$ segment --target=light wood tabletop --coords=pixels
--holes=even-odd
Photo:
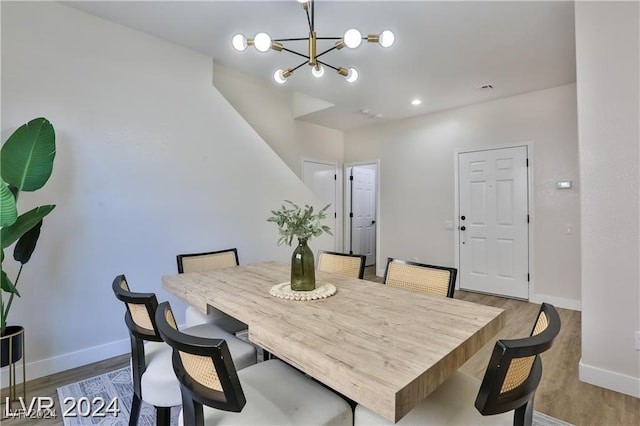
[[[290,266],[279,262],[265,262],[205,272],[188,273],[163,277],[163,288],[203,312],[210,305],[248,324],[250,340],[329,387],[390,420],[396,422],[443,382],[504,327],[505,315],[501,309],[449,298],[433,296],[336,274],[316,272],[316,281],[334,284],[338,292],[329,298],[315,301],[294,301],[277,298],[268,294],[272,286],[289,280]]]

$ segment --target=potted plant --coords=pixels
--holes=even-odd
[[[29,261],[37,243],[44,217],[54,209],[56,205],[42,205],[19,215],[17,209],[17,202],[22,191],[32,192],[42,188],[51,175],[56,151],[54,128],[46,118],[36,118],[18,128],[3,145],[0,152],[1,179],[0,186],[0,238],[1,242],[0,275],[1,292],[0,297],[1,367],[22,359],[23,331],[22,326],[7,326],[8,316],[15,296],[20,297],[18,286],[23,266]],[[13,259],[20,263],[16,277],[12,280],[5,271],[5,249],[14,244]]]
[[[306,205],[302,208],[291,201],[285,200],[286,205],[282,204],[280,209],[270,211],[274,215],[266,220],[275,223],[279,231],[278,245],[286,244],[291,246],[294,236],[298,238],[298,245],[292,254],[291,269],[291,289],[295,291],[310,291],[315,289],[315,265],[313,253],[306,243],[310,238],[319,236],[324,232],[333,235],[329,227],[321,223],[326,217],[326,212],[330,204],[315,214],[312,206]]]

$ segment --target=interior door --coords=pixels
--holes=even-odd
[[[351,181],[351,213],[352,217],[351,226],[351,252],[355,254],[366,255],[366,260],[365,265],[368,266],[375,264],[376,233],[376,169],[371,166],[354,166],[351,170],[350,183]]]
[[[336,165],[305,160],[303,163],[303,181],[323,202],[323,206],[313,206],[319,210],[327,204],[332,204],[327,211],[327,217],[323,223],[330,227],[334,235],[331,250],[336,251]]]
[[[528,299],[528,283],[529,279],[528,258],[528,163],[526,146],[458,153],[459,193],[459,277],[461,289],[471,290],[517,298]]]

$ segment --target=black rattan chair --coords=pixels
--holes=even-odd
[[[175,376],[165,368],[161,368],[161,363],[166,365],[171,355],[171,350],[162,340],[155,324],[155,315],[158,304],[155,294],[151,293],[135,293],[130,291],[125,275],[117,275],[112,284],[112,288],[116,298],[126,304],[125,323],[129,330],[131,345],[131,361],[133,385],[133,394],[129,422],[130,426],[136,426],[140,412],[141,404],[143,400],[151,404],[156,408],[157,425],[169,425],[170,420],[170,407],[181,404],[179,384]],[[165,383],[165,388],[160,395],[154,388],[156,383]],[[151,384],[148,388],[142,382]]]
[[[129,422],[131,426],[136,425],[140,413],[141,401],[145,401],[156,407],[157,425],[169,425],[170,417],[170,407],[180,405],[182,401],[179,383],[171,367],[171,348],[164,343],[158,332],[156,321],[157,299],[155,293],[141,293],[131,292],[125,276],[119,275],[113,280],[112,289],[117,299],[123,301],[126,307],[125,323],[128,327],[131,341],[131,359],[133,386],[134,389]],[[190,335],[205,337],[218,337],[226,339],[230,346],[231,356],[239,369],[255,364],[257,360],[256,349],[252,346],[213,324],[205,324],[187,328],[183,330]]]
[[[453,298],[457,269],[448,267],[437,266],[397,259],[389,257],[385,273],[384,282],[386,285],[424,292],[430,294],[439,295]]]
[[[178,273],[201,272],[229,267],[238,266],[239,262],[238,253],[236,247],[224,250],[196,253],[180,254],[176,256]],[[247,329],[247,325],[236,319],[213,307],[209,306],[207,314],[201,312],[192,306],[188,306],[185,313],[185,322],[188,327],[200,324],[209,323],[213,323],[231,333],[235,333],[243,331]]]

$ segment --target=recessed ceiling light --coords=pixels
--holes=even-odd
[[[417,98],[416,98],[412,100],[411,99],[411,104],[415,106],[421,105],[422,104],[422,100],[421,100]]]

